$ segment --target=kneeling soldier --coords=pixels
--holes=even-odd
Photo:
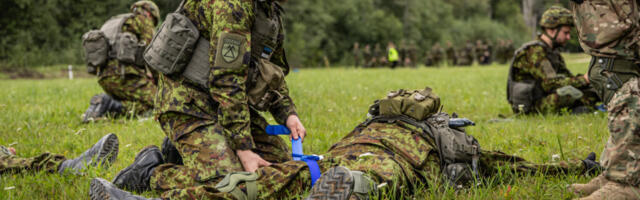
[[[370,118],[358,126],[348,135],[332,146],[327,153],[319,157],[295,155],[304,161],[289,161],[260,168],[254,173],[242,172],[230,173],[214,187],[207,185],[194,186],[185,188],[171,188],[167,186],[176,184],[159,181],[163,177],[155,177],[149,183],[149,172],[140,173],[137,179],[148,181],[134,184],[145,185],[159,191],[164,191],[162,198],[181,199],[283,199],[292,194],[301,194],[313,186],[309,199],[326,199],[330,196],[348,200],[351,195],[367,195],[379,188],[397,189],[404,188],[408,195],[416,188],[442,174],[447,182],[459,188],[475,178],[488,177],[504,170],[525,174],[553,174],[597,172],[600,167],[595,161],[595,154],[591,154],[584,160],[576,160],[551,164],[536,164],[526,161],[522,158],[495,151],[482,151],[476,139],[466,134],[463,127],[473,123],[467,120],[452,118],[447,113],[437,113],[440,106],[440,99],[428,89],[409,91],[402,90],[391,92],[387,97],[376,102],[369,110]],[[108,181],[98,178],[92,181],[90,193],[92,199],[107,199],[142,198],[120,189]],[[148,149],[157,149],[155,146],[142,151],[130,167],[134,171],[142,171],[150,158],[162,159],[159,153],[150,154]],[[167,163],[156,167],[159,169],[173,166]],[[185,177],[183,181],[189,181],[200,177]]]

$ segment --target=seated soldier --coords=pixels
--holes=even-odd
[[[99,165],[108,167],[112,163],[114,162],[117,156],[119,147],[119,142],[117,136],[114,134],[109,134],[104,136],[96,143],[82,154],[74,159],[66,159],[63,155],[53,154],[47,152],[35,157],[27,158],[21,158],[16,156],[15,149],[2,146],[0,146],[0,174],[11,173],[22,173],[29,172],[44,171],[53,173],[57,172],[62,174],[66,171],[76,174],[80,174],[82,170],[89,166],[95,166]]]
[[[391,92],[387,97],[374,103],[369,110],[370,118],[358,126],[348,135],[335,144],[314,164],[308,160],[315,160],[314,156],[300,156],[304,161],[289,161],[260,168],[254,173],[240,172],[229,174],[214,187],[192,184],[197,177],[183,177],[182,188],[170,188],[162,177],[149,177],[151,173],[143,167],[151,159],[163,159],[159,152],[149,153],[148,149],[157,149],[157,147],[149,147],[136,156],[134,163],[129,168],[133,171],[143,171],[136,180],[146,180],[146,183],[129,183],[133,185],[146,185],[162,193],[162,199],[282,199],[294,194],[301,194],[313,186],[309,199],[326,199],[330,196],[348,200],[350,195],[365,195],[379,188],[408,190],[407,195],[412,194],[411,189],[426,185],[441,173],[451,185],[459,187],[472,181],[476,174],[478,178],[491,176],[503,170],[516,173],[529,174],[539,173],[553,175],[555,174],[597,172],[600,166],[595,160],[595,154],[591,153],[585,160],[575,160],[553,164],[536,164],[526,161],[522,158],[495,151],[482,151],[476,139],[464,132],[463,126],[473,123],[468,120],[451,118],[447,113],[437,113],[440,106],[440,99],[428,88],[423,90],[407,91],[403,90]],[[118,188],[113,184],[103,179],[97,178],[92,180],[90,192],[91,199],[145,199]],[[171,168],[175,163],[165,163],[157,168]],[[325,172],[318,179],[319,171]]]
[[[540,24],[543,33],[536,40],[525,44],[515,53],[508,77],[507,98],[514,112],[526,114],[538,112],[543,113],[557,113],[567,108],[575,114],[586,113],[592,111],[599,100],[594,90],[590,85],[586,75],[580,75],[574,76],[567,68],[558,48],[564,46],[570,39],[570,34],[573,24],[572,12],[564,8],[554,6],[543,13]]]

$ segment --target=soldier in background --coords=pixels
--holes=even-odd
[[[153,71],[148,69],[137,52],[132,52],[130,56],[135,57],[135,61],[125,61],[111,56],[104,67],[99,67],[97,71],[98,78],[98,82],[106,94],[99,94],[92,97],[90,102],[90,106],[83,115],[83,122],[100,119],[108,113],[112,116],[121,116],[128,112],[135,114],[142,114],[146,113],[150,114],[154,106],[154,99],[157,90],[155,77],[153,75]],[[156,4],[150,1],[138,1],[131,6],[131,14],[119,15],[109,20],[106,24],[115,24],[108,26],[103,26],[102,31],[113,33],[119,35],[130,34],[138,44],[139,51],[143,50],[151,41],[160,17],[159,9]],[[115,40],[122,37],[111,36],[107,33],[104,34],[111,40]],[[120,28],[122,30],[109,30]],[[114,43],[117,41],[112,41],[109,43]]]
[[[473,53],[474,49],[473,45],[471,42],[467,41],[464,47],[458,50],[457,53],[456,60],[456,64],[459,66],[471,66],[473,63],[474,57]]]
[[[360,50],[359,43],[357,42],[355,42],[353,46],[352,53],[353,53],[354,65],[355,68],[361,67],[363,55],[362,57],[362,51]]]
[[[418,48],[415,42],[411,41],[407,47],[406,49],[408,62],[404,62],[408,64],[404,64],[407,66],[410,66],[414,68],[417,67],[418,55]]]
[[[386,63],[386,53],[384,52],[380,45],[380,43],[376,43],[374,47],[373,54],[373,65],[372,65],[375,69],[375,67],[384,66],[385,62]]]
[[[450,41],[447,41],[446,52],[447,65],[449,66],[453,66],[457,64],[457,60],[456,51],[453,45]]]
[[[368,44],[366,44],[365,47],[362,52],[363,63],[363,67],[366,68],[370,68],[372,67],[374,62],[374,58],[371,50],[371,46]]]
[[[440,45],[440,43],[435,43],[431,48],[429,52],[429,56],[432,62],[432,65],[435,66],[439,66],[442,64],[444,56],[445,53],[443,48]]]

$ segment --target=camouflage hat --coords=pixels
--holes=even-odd
[[[552,6],[552,7],[545,11],[542,16],[540,22],[540,26],[544,28],[554,28],[565,25],[568,26],[573,26],[574,22],[572,14],[568,9],[558,6]]]
[[[144,1],[139,1],[135,3],[131,6],[131,11],[135,13],[135,9],[137,8],[141,8],[151,13],[152,15],[156,20],[157,21],[159,21],[160,17],[160,13],[159,8],[155,3],[151,1],[143,0]]]

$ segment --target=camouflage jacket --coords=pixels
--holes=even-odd
[[[579,4],[571,2],[571,7],[574,14],[575,23],[581,46],[588,53],[594,56],[610,57],[614,57],[632,60],[637,60],[638,50],[640,49],[638,45],[640,32],[640,13],[637,1],[633,0],[599,1],[591,0],[586,0]]]
[[[521,49],[517,50],[512,64],[513,72],[513,81],[535,80],[537,84],[546,94],[554,92],[558,88],[569,85],[579,88],[583,88],[588,86],[587,79],[586,81],[582,75],[574,76],[567,68],[563,58],[558,51],[553,49],[540,40],[525,44]]]
[[[153,36],[155,31],[154,20],[152,16],[149,16],[136,12],[133,18],[130,18],[125,21],[121,31],[128,32],[134,34],[138,38],[139,42],[144,43],[145,46],[149,44]],[[117,59],[110,59],[106,68],[105,66],[100,73],[100,77],[119,75],[122,75],[122,71],[125,74],[133,74],[144,73],[144,66],[140,66],[136,67],[131,65],[120,64]]]
[[[235,149],[251,149],[255,147],[250,131],[250,123],[253,117],[260,118],[259,114],[251,115],[248,101],[246,84],[251,60],[251,36],[255,18],[254,9],[255,4],[262,3],[272,9],[277,9],[278,5],[272,1],[259,2],[252,0],[233,0],[225,1],[203,0],[187,0],[183,7],[185,15],[193,22],[200,32],[201,36],[210,41],[211,48],[209,52],[211,68],[209,79],[209,90],[196,88],[192,85],[185,83],[180,86],[167,89],[160,85],[160,90],[168,96],[162,97],[158,112],[163,113],[173,112],[182,113],[199,118],[215,120],[223,129],[224,134],[231,139],[230,146]],[[216,58],[223,53],[216,50],[224,34],[233,34],[242,39],[237,59],[243,60],[238,66],[232,66]],[[294,104],[289,94],[285,81],[278,91],[284,98],[273,105],[269,110],[279,124],[285,124],[288,116],[296,114]],[[288,71],[283,49],[284,31],[281,27],[279,35],[279,44],[275,47],[271,62],[283,68],[285,75]],[[185,82],[183,77],[174,77],[173,79],[162,78],[164,82],[171,81],[166,85]],[[184,107],[185,103],[190,101],[201,102],[200,108]],[[192,130],[202,125],[210,124],[212,122],[204,122],[187,128]],[[184,88],[188,92],[181,92]]]

